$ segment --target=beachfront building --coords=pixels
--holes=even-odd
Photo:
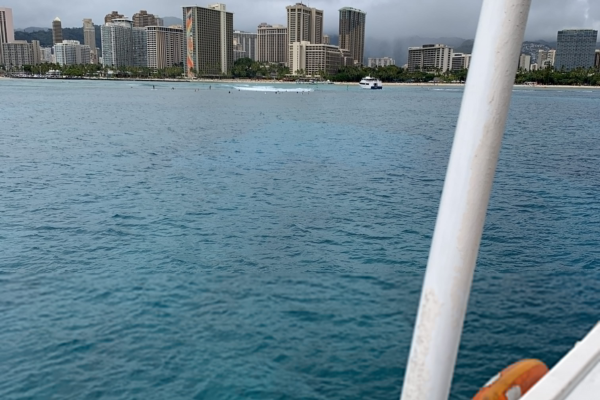
[[[569,71],[578,68],[590,68],[594,66],[594,61],[598,31],[590,29],[578,29],[576,30],[563,30],[558,32],[557,41],[556,57],[554,65],[556,70],[564,70]]]
[[[26,65],[36,65],[40,63],[40,48],[39,41],[33,41],[29,43],[25,41],[13,41],[10,43],[1,43],[1,52],[3,56],[3,64],[7,70],[14,68],[20,68]]]
[[[343,49],[349,50],[354,60],[354,64],[358,64],[362,65],[364,61],[366,12],[349,7],[344,7],[339,10],[339,47]]]
[[[306,41],[293,43],[290,47],[291,48],[289,64],[290,71],[295,75],[321,76],[325,74],[331,75],[337,73],[342,66],[353,64],[353,58],[348,50],[342,49],[336,46],[321,44],[313,44]]]
[[[452,57],[451,70],[456,71],[467,69],[469,69],[470,64],[471,60],[471,54],[459,53],[453,53]]]
[[[233,13],[227,12],[225,4],[214,4],[207,7],[191,6],[183,8],[183,16],[185,27],[185,46],[186,52],[184,66],[185,75],[193,78],[196,74],[205,75],[220,75],[229,74],[233,65]]]
[[[258,61],[257,46],[257,38],[258,34],[249,32],[238,31],[234,31],[233,34],[234,59],[239,59],[240,58],[247,57],[255,61]],[[238,54],[237,58],[235,56],[236,52]]]
[[[63,42],[55,45],[54,48],[55,62],[62,66],[86,64],[91,64],[91,50],[89,46],[85,45],[81,45],[79,41],[73,40],[63,40]]]
[[[519,58],[518,67],[519,70],[526,71],[530,71],[531,63],[531,56],[528,54],[521,54]]]
[[[423,71],[438,72],[442,73],[450,70],[452,63],[452,59],[453,49],[443,44],[427,44],[420,47],[410,47],[408,57],[408,69],[410,72],[419,71]]]
[[[594,64],[596,69],[600,69],[600,50],[596,50],[595,53],[595,62]]]
[[[319,10],[315,8],[308,7],[302,3],[298,3],[286,7],[287,15],[288,41],[288,65],[292,70],[292,64],[291,64],[293,48],[293,43],[306,42],[313,44],[322,44],[323,40],[323,19],[324,15],[323,10]]]
[[[287,63],[288,57],[288,30],[285,26],[276,24],[272,25],[266,23],[262,23],[258,26],[257,39],[257,60],[260,62],[264,62],[284,64]]]
[[[383,67],[395,65],[395,60],[389,57],[382,57],[380,58],[368,58],[368,67],[372,68],[379,67]]]
[[[133,25],[132,21],[124,18],[114,18],[111,22],[107,23],[101,27],[102,53],[102,62],[103,66],[108,67],[133,66],[134,61],[133,54]]]
[[[183,64],[183,30],[179,28],[155,26],[146,27],[147,33],[147,66],[154,69],[163,69]]]

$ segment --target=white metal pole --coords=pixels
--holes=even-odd
[[[472,60],[465,89],[430,252],[402,394],[402,400],[439,400],[448,399],[476,261],[506,120],[531,0],[484,0],[479,21]]]

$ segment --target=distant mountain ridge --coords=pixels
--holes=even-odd
[[[163,17],[163,25],[167,27],[173,25],[183,25],[183,21],[181,18],[175,17]]]
[[[474,39],[468,39],[470,40],[465,40],[461,45],[455,48],[454,47],[454,52],[457,53],[471,54],[473,49],[474,43]]]
[[[48,30],[50,28],[38,27],[26,27],[28,28],[20,29],[15,29],[15,32],[22,31],[28,33],[30,33],[40,31]]]

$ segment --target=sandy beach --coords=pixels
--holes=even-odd
[[[134,81],[165,82],[174,83],[178,82],[208,84],[241,84],[246,85],[250,84],[259,85],[297,85],[295,81],[262,80],[248,79],[118,79],[96,78],[84,78],[84,80],[89,80],[102,81],[106,80],[113,81],[117,80],[124,81]],[[466,85],[463,83],[432,83],[384,82],[383,87],[412,87],[435,88],[460,88]],[[561,89],[570,90],[582,89],[599,90],[600,86],[580,86],[558,85],[543,85],[539,84],[533,85],[520,85],[514,85],[515,88],[526,89]],[[356,86],[359,82],[333,82],[331,86]],[[0,80],[25,79],[30,78],[15,78],[0,76]],[[324,83],[316,83],[315,86],[326,86],[331,85]],[[56,80],[61,78],[52,78]],[[305,86],[309,83],[303,83]]]

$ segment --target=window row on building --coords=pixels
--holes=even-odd
[[[40,54],[41,54],[39,41],[35,40],[30,43],[23,41],[13,41],[9,43],[0,43],[0,64],[4,65],[6,69],[19,68],[25,65],[36,65],[40,63]]]
[[[62,43],[59,43],[54,46],[54,50],[55,62],[60,65],[68,65],[91,64],[91,50],[89,46],[85,45],[81,45],[79,41],[63,40]]]
[[[383,57],[381,58],[368,58],[368,67],[372,68],[379,67],[384,67],[388,66],[397,65],[396,64],[395,60],[389,57]]]
[[[408,51],[408,68],[409,72],[420,71],[446,72],[452,69],[452,63],[453,49],[443,44],[427,44],[420,47],[410,47]]]
[[[350,51],[335,46],[323,44],[314,44],[307,41],[293,43],[289,45],[290,51],[289,66],[291,74],[298,75],[321,76],[324,74],[336,74],[342,66],[353,65],[354,61]]]
[[[595,60],[595,54],[598,31],[590,29],[579,29],[575,30],[563,30],[558,32],[557,39],[557,46],[554,64],[555,69],[560,70],[571,70],[577,68],[590,68],[594,66]]]

